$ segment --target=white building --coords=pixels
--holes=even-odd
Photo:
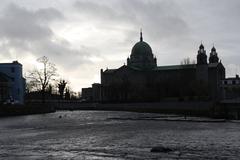
[[[14,61],[11,63],[0,63],[0,73],[1,73],[7,76],[10,82],[9,83],[9,90],[6,97],[7,97],[17,103],[23,104],[24,103],[25,85],[25,80],[22,75],[22,63],[21,65],[18,61]]]

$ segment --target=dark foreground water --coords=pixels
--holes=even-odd
[[[0,159],[12,160],[23,159],[21,160],[36,159],[101,159],[105,160],[112,159],[116,160],[127,159],[213,159],[240,159],[240,123],[236,122],[204,122],[182,121],[166,121],[162,119],[177,119],[180,117],[167,117],[163,115],[155,114],[149,114],[122,112],[81,111],[65,112],[58,112],[50,114],[25,116],[5,118],[0,118]],[[150,152],[151,148],[157,146],[170,147],[172,151],[165,153],[154,153]]]

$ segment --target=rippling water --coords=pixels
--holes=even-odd
[[[158,114],[150,114],[123,112],[87,111],[65,111],[48,114],[13,117],[0,119],[0,159],[14,160],[19,159],[23,160],[32,159],[101,159],[108,160],[112,159],[116,160],[129,159],[223,159],[239,159],[240,155],[240,123],[236,122],[205,122],[183,121],[165,121],[169,119],[180,118],[178,117],[168,117]],[[162,146],[171,148],[173,151],[166,153],[150,153],[151,147]]]

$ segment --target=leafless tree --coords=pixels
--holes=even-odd
[[[70,100],[71,96],[70,93],[70,89],[68,88],[70,87],[66,88],[65,97],[66,100]]]
[[[38,89],[40,88],[40,90],[42,93],[42,97],[43,103],[45,100],[45,93],[48,86],[51,82],[57,75],[57,70],[55,66],[55,64],[51,63],[47,57],[45,56],[38,58],[37,61],[38,62],[43,65],[41,69],[36,68],[29,72],[29,76],[28,77],[31,83],[32,83],[39,87],[35,87]]]
[[[182,65],[195,64],[196,64],[195,60],[191,60],[188,56],[187,58],[185,58],[179,63]]]

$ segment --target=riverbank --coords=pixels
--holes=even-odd
[[[213,115],[214,113],[213,108],[214,104],[211,102],[168,102],[146,103],[70,103],[64,102],[66,103],[59,103],[51,104],[58,110],[93,110],[114,111],[128,111],[137,112],[156,113],[173,114],[198,116],[213,117],[217,115]]]
[[[6,106],[0,106],[0,117],[5,116],[12,116],[32,114],[38,114],[55,112],[57,110],[82,110],[105,111],[125,111],[136,112],[151,113],[174,114],[184,116],[188,116],[207,117],[221,119],[240,119],[240,103],[215,103],[208,101],[203,101],[181,102],[165,102],[149,103],[151,102],[145,103],[82,103],[78,101],[49,101],[43,104],[39,102],[37,103],[27,103],[27,105],[21,106],[12,105]]]
[[[35,104],[33,105],[1,105],[0,108],[0,117],[14,116],[27,115],[38,114],[51,113],[56,111],[55,108],[47,104]]]
[[[138,112],[155,113],[172,114],[176,114],[186,116],[195,116],[204,117],[231,119],[240,119],[240,104],[238,103],[216,103],[209,101],[201,101],[179,102],[167,102],[145,103],[88,103],[70,102],[64,101],[66,102],[56,103],[52,103],[53,106],[58,110],[92,110],[115,111],[127,111]]]

